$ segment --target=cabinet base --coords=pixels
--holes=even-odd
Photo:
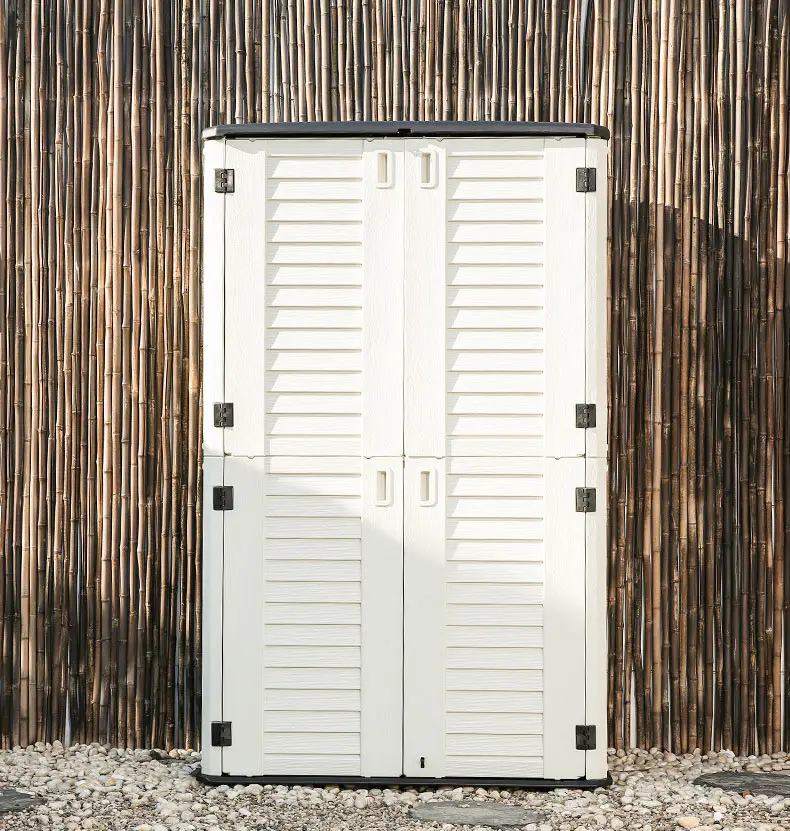
[[[215,786],[224,785],[232,786],[254,784],[269,785],[336,786],[417,788],[424,787],[492,787],[528,790],[581,789],[586,790],[609,786],[613,783],[610,775],[604,779],[574,779],[554,780],[534,778],[464,777],[424,778],[402,776],[398,777],[376,776],[369,777],[355,776],[326,776],[282,775],[244,776],[224,774],[218,775],[204,774],[199,767],[195,772],[196,778],[202,783]]]

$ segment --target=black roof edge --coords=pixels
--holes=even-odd
[[[337,121],[333,122],[303,122],[236,124],[218,125],[205,129],[202,135],[204,140],[218,138],[367,137],[371,138],[426,137],[486,137],[531,136],[556,137],[596,137],[608,140],[610,136],[609,130],[603,126],[579,123],[491,121]]]

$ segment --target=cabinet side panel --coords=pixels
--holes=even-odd
[[[223,456],[223,430],[214,426],[213,415],[213,404],[224,400],[224,266],[225,247],[224,232],[224,212],[226,195],[215,193],[214,185],[215,169],[225,167],[225,141],[213,140],[205,142],[203,154],[204,207],[203,256],[203,456]]]
[[[545,145],[546,169],[546,239],[545,254],[546,300],[545,346],[546,426],[544,454],[549,457],[583,456],[585,449],[584,431],[575,427],[575,405],[584,402],[585,384],[585,194],[576,191],[576,170],[585,166],[585,141],[573,138],[555,139],[548,138]]]
[[[222,771],[222,750],[211,745],[211,722],[223,720],[222,699],[223,549],[223,512],[212,511],[212,498],[213,488],[223,483],[223,459],[205,455],[203,465],[203,603],[202,628],[203,656],[202,671],[202,772],[208,775],[220,775]]]
[[[251,456],[262,455],[264,446],[265,395],[265,305],[266,297],[265,268],[267,253],[266,190],[265,186],[267,142],[263,140],[239,140],[228,143],[226,150],[226,167],[234,169],[235,191],[225,197],[225,304],[225,393],[229,402],[234,403],[234,427],[225,430],[225,449],[227,453]]]
[[[586,752],[586,777],[592,779],[603,779],[607,773],[607,686],[606,681],[607,665],[606,583],[607,534],[607,460],[591,457],[586,460],[586,485],[597,489],[597,510],[586,515],[586,723],[597,727],[597,745],[595,750]]]
[[[608,362],[608,273],[607,250],[608,214],[607,144],[603,139],[592,138],[586,140],[586,166],[596,168],[597,191],[585,195],[586,227],[586,401],[597,405],[597,427],[585,430],[587,457],[607,458],[608,402],[607,366]]]
[[[544,776],[548,779],[582,778],[585,774],[585,752],[576,748],[575,727],[586,723],[585,695],[585,640],[587,611],[585,589],[585,517],[592,515],[575,511],[575,489],[584,482],[585,459],[546,459],[546,506],[544,630]]]
[[[266,531],[263,505],[264,497],[264,460],[226,457],[224,484],[233,488],[233,510],[222,512],[224,525],[223,624],[223,720],[232,723],[232,745],[223,749],[223,773],[234,775],[260,775],[265,773],[263,761],[263,696],[264,690],[263,667],[265,641],[263,623],[265,588],[263,542]]]

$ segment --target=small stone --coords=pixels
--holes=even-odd
[[[686,816],[680,818],[676,821],[678,826],[682,828],[688,829],[692,829],[696,828],[700,825],[700,821],[697,817],[691,816]]]

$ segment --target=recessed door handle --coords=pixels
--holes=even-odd
[[[420,151],[420,185],[424,188],[434,188],[437,183],[438,154],[435,149],[431,148]]]
[[[393,183],[393,153],[389,150],[381,150],[376,152],[376,186],[379,188],[390,188]]]
[[[436,486],[437,478],[436,471],[429,469],[420,472],[419,483],[419,503],[421,507],[431,507],[435,505],[437,500],[437,490]]]
[[[375,505],[379,507],[387,507],[392,505],[392,496],[393,498],[392,488],[393,474],[391,470],[377,470],[375,476],[376,480],[375,485],[376,490]]]

